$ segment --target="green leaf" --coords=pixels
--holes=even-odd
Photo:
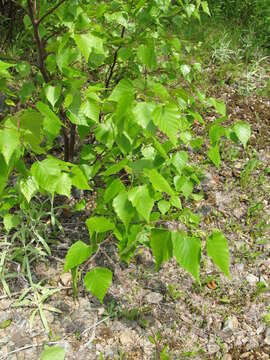
[[[112,182],[107,188],[104,195],[104,201],[106,204],[112,200],[117,194],[124,190],[125,190],[125,186],[123,184],[120,179],[116,179],[112,181]]]
[[[115,226],[115,224],[111,222],[112,221],[104,217],[91,217],[86,220],[86,224],[88,228],[91,238],[94,233],[101,233],[106,232],[112,230],[114,230]]]
[[[251,128],[249,124],[245,122],[241,121],[238,121],[233,127],[233,131],[236,135],[239,140],[240,140],[244,147],[246,147],[248,141],[251,135]]]
[[[84,57],[85,57],[86,61],[88,61],[90,55],[93,50],[97,53],[99,54],[103,54],[104,53],[103,44],[103,40],[100,38],[95,36],[90,33],[85,33],[87,34],[82,34],[74,35],[74,39],[76,43],[76,44]]]
[[[147,177],[149,177],[150,181],[155,189],[158,191],[162,192],[166,192],[168,194],[172,196],[176,194],[174,192],[173,190],[165,178],[155,169],[145,169],[144,172]]]
[[[53,108],[60,97],[61,93],[61,88],[58,84],[58,86],[55,86],[47,85],[44,90],[45,92],[46,97],[50,104],[51,104]]]
[[[169,211],[170,207],[170,202],[164,200],[160,200],[158,203],[158,207],[160,211],[163,215],[167,213]]]
[[[64,360],[65,358],[65,351],[62,347],[58,346],[55,346],[51,347],[45,346],[45,348],[41,355],[41,360]]]
[[[8,165],[11,158],[16,149],[20,149],[20,147],[19,134],[17,130],[12,128],[6,128],[2,130],[0,130],[0,152],[2,153],[5,160],[7,164]]]
[[[128,162],[127,159],[125,159],[111,166],[105,170],[102,174],[102,175],[107,176],[109,176],[113,174],[117,173],[121,170],[126,166]]]
[[[127,94],[131,95],[131,97],[134,93],[134,89],[131,80],[127,79],[122,79],[116,86],[113,90],[111,94],[108,99],[110,101],[112,101],[117,102]]]
[[[179,110],[177,106],[173,104],[169,104],[164,106],[161,105],[156,107],[153,113],[153,120],[155,125],[158,126],[161,131],[168,136],[168,137],[175,146],[177,142],[177,135],[179,127],[180,117],[180,115]]]
[[[208,2],[206,1],[202,1],[201,4],[203,11],[210,16],[211,16],[208,5]]]
[[[79,240],[70,247],[66,255],[64,269],[65,272],[76,267],[80,265],[88,259],[91,255],[92,251],[91,246],[89,246],[83,242]]]
[[[138,102],[134,108],[133,109],[133,113],[136,121],[143,129],[147,129],[151,121],[152,117],[152,113],[154,108],[154,104],[145,102]]]
[[[154,199],[150,196],[149,191],[147,185],[143,185],[143,186],[134,187],[134,188],[130,190],[128,194],[128,198],[141,216],[149,223],[150,218],[150,214],[154,205]]]
[[[6,70],[11,67],[13,67],[17,64],[10,64],[12,63],[3,62],[1,59],[0,62],[0,71],[2,71]]]
[[[214,164],[217,168],[218,169],[220,169],[220,163],[221,161],[219,151],[219,146],[217,145],[215,146],[210,147],[210,148],[208,152],[208,157]]]
[[[142,62],[143,66],[144,64],[148,70],[155,70],[157,67],[157,58],[155,50],[154,42],[153,41],[149,41],[146,45],[143,45],[143,44],[138,47],[137,52],[138,59]]]
[[[4,214],[3,220],[4,226],[7,232],[9,232],[12,228],[16,228],[19,224],[20,223],[20,219],[19,216],[11,214],[6,214],[5,216]]]
[[[182,193],[185,197],[185,199],[189,199],[187,198],[192,194],[193,188],[194,187],[193,183],[188,177],[184,176],[177,176],[174,178],[175,184],[175,186],[177,191],[181,191]]]
[[[215,107],[216,112],[223,116],[226,116],[226,106],[224,102],[225,101],[217,101],[216,99],[212,98],[210,98],[209,101],[211,105]]]
[[[29,177],[26,179],[22,179],[20,182],[20,189],[22,193],[25,197],[28,202],[29,203],[31,199],[35,194],[38,190],[38,186],[36,183],[35,179],[33,177]]]
[[[91,189],[89,185],[86,177],[84,173],[79,166],[73,166],[71,170],[71,177],[72,185],[77,187],[78,189],[83,190],[89,190]]]
[[[209,131],[209,135],[211,143],[211,145],[215,146],[219,141],[221,137],[225,135],[225,128],[222,126],[218,124],[213,124],[215,125],[212,125]]]
[[[174,251],[174,255],[179,265],[192,274],[196,280],[196,281],[200,282],[200,276],[199,278],[200,269],[201,247],[201,242],[198,238],[194,237],[189,237],[185,232],[181,231],[182,232],[173,232],[172,235],[173,247]]]
[[[37,161],[32,165],[31,169],[31,173],[33,176],[37,184],[43,189],[51,193],[54,193],[56,188],[56,179],[60,177],[61,175],[61,170],[58,163],[57,159],[52,158],[48,158],[42,161]]]
[[[91,99],[87,99],[82,105],[82,110],[85,116],[90,119],[96,122],[97,124],[99,121],[99,116],[100,110],[98,102]]]
[[[12,321],[12,319],[5,319],[7,320],[2,320],[4,321],[0,322],[0,329],[5,329],[11,325]]]
[[[87,273],[84,278],[84,282],[86,289],[99,299],[101,303],[103,303],[103,299],[109,288],[111,284],[112,280],[112,273],[109,269],[105,268],[97,267],[87,272]]]
[[[153,254],[155,258],[156,264],[156,270],[160,269],[161,264],[166,261],[172,257],[172,245],[171,234],[169,231],[160,229],[152,229],[151,234],[150,243]]]
[[[63,172],[57,179],[55,179],[56,184],[55,189],[56,193],[60,194],[58,195],[63,195],[68,197],[69,199],[72,185],[72,180],[69,174]]]
[[[61,126],[63,125],[62,123],[56,114],[52,111],[48,105],[41,102],[38,102],[36,105],[37,109],[39,110],[41,114],[45,116],[43,123],[43,126],[46,133],[52,142],[55,138],[60,132]]]
[[[183,168],[185,167],[188,160],[188,153],[185,151],[177,151],[179,152],[175,153],[172,159],[172,162],[178,172],[179,173],[181,174]]]
[[[128,199],[128,194],[125,190],[121,192],[114,198],[113,203],[113,207],[120,220],[124,223],[126,229],[127,229],[131,220],[134,215],[134,210],[129,200]]]
[[[214,230],[211,235],[207,238],[206,247],[208,255],[211,257],[215,265],[228,277],[230,277],[229,266],[229,254],[228,243],[224,235],[221,231],[217,230]]]
[[[170,200],[171,205],[179,209],[182,209],[182,205],[179,197],[175,195],[176,196],[172,196]]]

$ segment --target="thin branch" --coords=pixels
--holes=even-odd
[[[44,61],[46,53],[40,36],[38,24],[36,20],[35,19],[33,5],[31,1],[32,0],[27,0],[29,14],[33,28],[34,32],[34,35],[38,51],[39,63],[39,67],[42,74],[45,82],[47,83],[51,80],[45,66],[45,62]]]
[[[111,79],[113,75],[114,70],[117,60],[118,53],[121,47],[121,44],[116,50],[114,54],[113,62],[110,68],[109,74],[106,81],[105,82],[105,88],[108,89]],[[126,28],[123,25],[121,33],[121,38],[123,38],[124,37],[125,31]]]
[[[58,7],[66,1],[67,0],[60,0],[60,2],[53,7],[44,14],[43,14],[39,20],[36,21],[38,22],[36,22],[38,26],[48,15],[49,15],[55,11]]]

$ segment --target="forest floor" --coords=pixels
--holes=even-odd
[[[100,248],[95,260],[96,264],[108,266],[114,273],[113,283],[102,305],[80,287],[78,300],[73,302],[70,274],[63,274],[63,260],[67,249],[74,240],[88,238],[84,217],[79,216],[62,216],[63,233],[59,241],[62,245],[51,249],[53,254],[49,261],[37,265],[33,271],[33,281],[45,280],[40,291],[45,297],[35,298],[31,290],[25,297],[31,301],[26,307],[16,307],[17,299],[29,286],[20,275],[13,285],[14,297],[10,298],[0,294],[0,360],[39,359],[45,344],[57,344],[65,349],[67,360],[116,359],[180,359],[222,359],[226,360],[249,359],[270,359],[270,100],[254,92],[248,96],[238,95],[233,83],[216,88],[214,80],[209,88],[216,98],[225,99],[230,122],[239,119],[249,122],[252,128],[251,149],[244,151],[241,146],[225,149],[226,156],[219,171],[213,166],[207,166],[202,187],[205,193],[205,199],[196,203],[194,211],[202,216],[201,230],[206,231],[215,227],[222,230],[229,242],[231,279],[227,279],[217,271],[206,257],[202,256],[201,287],[172,260],[163,266],[159,272],[155,272],[154,260],[148,249],[139,249],[129,266],[119,263],[116,244],[112,243]],[[36,305],[41,306],[50,330],[47,334]],[[203,119],[211,121],[213,114],[207,113]],[[194,161],[200,161],[200,153],[193,154]],[[173,228],[178,224],[170,224]]]

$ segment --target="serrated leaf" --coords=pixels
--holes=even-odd
[[[125,226],[126,230],[127,229],[131,220],[134,215],[134,210],[128,198],[128,194],[125,190],[121,192],[114,198],[113,202],[113,206],[114,210],[118,216]]]
[[[84,282],[86,289],[99,299],[101,303],[103,303],[103,299],[109,288],[111,284],[112,280],[112,273],[109,269],[105,268],[97,267],[87,272],[87,273],[84,278]]]
[[[123,184],[120,179],[114,179],[110,185],[109,185],[105,191],[104,197],[104,201],[106,204],[112,200],[117,194],[124,190],[125,190],[125,186]]]
[[[144,172],[147,177],[149,177],[150,181],[152,184],[155,190],[162,192],[166,192],[168,194],[172,196],[176,194],[174,192],[173,190],[165,178],[155,169],[145,169]]]
[[[248,141],[251,135],[251,129],[250,125],[245,122],[241,121],[238,121],[233,127],[233,131],[236,135],[239,140],[240,140],[244,147],[246,147]]]
[[[125,159],[107,168],[102,174],[102,175],[107,176],[117,173],[121,170],[126,166],[128,162],[127,159]]]
[[[86,176],[79,166],[73,166],[71,170],[71,177],[72,185],[76,187],[81,190],[89,190],[91,189],[88,183]]]
[[[6,230],[8,233],[12,228],[16,228],[19,225],[20,221],[20,220],[19,216],[11,214],[5,214],[3,218],[3,223]]]
[[[26,179],[22,179],[20,182],[20,189],[22,193],[25,197],[28,202],[29,203],[31,199],[35,194],[38,190],[38,186],[33,177],[29,177]]]
[[[142,186],[134,187],[129,191],[128,196],[129,202],[130,200],[132,204],[136,209],[137,211],[148,223],[150,219],[150,214],[154,205],[154,199],[150,196],[148,188],[145,184]]]
[[[116,225],[107,218],[103,217],[91,217],[86,220],[86,224],[88,228],[91,238],[94,233],[101,233],[106,232],[112,230],[114,230],[115,226]]]
[[[209,135],[211,143],[211,145],[215,146],[219,141],[222,136],[225,136],[225,128],[222,126],[218,124],[213,124],[215,125],[212,125],[209,131]]]
[[[179,151],[175,153],[172,159],[172,162],[179,174],[180,173],[181,173],[183,168],[185,167],[188,160],[188,153],[185,151]]]
[[[219,151],[219,146],[217,145],[215,146],[210,147],[210,148],[208,152],[208,157],[214,164],[217,168],[218,169],[220,169],[220,163],[221,161]]]
[[[163,215],[167,213],[169,211],[170,207],[170,202],[169,202],[165,200],[160,200],[158,203],[158,207],[160,211]]]
[[[133,113],[136,121],[142,128],[147,129],[152,118],[152,113],[154,108],[154,104],[145,102],[138,102],[134,108],[133,109]]]
[[[55,179],[56,184],[55,189],[56,193],[60,194],[58,195],[63,195],[68,197],[69,199],[72,185],[72,180],[69,174],[63,172],[57,179]]]
[[[169,104],[164,106],[161,105],[156,107],[156,108],[153,112],[153,120],[155,125],[158,126],[161,131],[168,136],[168,137],[175,146],[177,142],[177,135],[179,127],[179,123],[180,115],[179,110],[177,106],[173,104]]]
[[[103,45],[103,40],[100,38],[95,36],[90,33],[85,33],[87,34],[82,34],[74,35],[74,39],[76,43],[76,44],[84,57],[85,57],[86,61],[88,61],[90,55],[93,49],[96,53],[101,54],[105,53],[104,52]]]
[[[137,54],[138,58],[143,65],[145,65],[148,70],[155,70],[157,67],[157,58],[155,50],[154,42],[153,41],[149,41],[146,45],[142,44],[138,47],[137,52]]]
[[[60,132],[61,126],[63,125],[62,123],[56,114],[50,109],[48,105],[41,102],[38,102],[36,106],[37,108],[41,113],[41,114],[45,116],[43,123],[43,125],[44,129],[51,141],[53,141],[55,138]]]
[[[62,347],[58,346],[55,346],[51,347],[45,346],[45,348],[42,353],[41,356],[41,360],[64,360],[65,358],[65,351]]]
[[[42,161],[37,161],[32,165],[31,169],[31,173],[33,176],[37,184],[43,189],[51,193],[54,193],[56,188],[56,179],[60,177],[61,175],[61,169],[59,168],[59,164],[57,160],[57,159],[52,158],[48,158]]]
[[[183,231],[179,232],[172,232],[172,238],[174,255],[179,265],[192,274],[196,280],[196,281],[200,282],[200,275],[199,277],[200,269],[201,247],[201,242],[198,238],[194,237],[190,237]]]
[[[118,102],[121,98],[127,94],[128,94],[131,96],[133,96],[134,92],[133,84],[132,84],[131,80],[127,79],[122,79],[116,86],[113,90],[108,99],[110,101]]]
[[[170,200],[171,205],[177,208],[178,209],[182,209],[182,205],[179,197],[177,196],[172,196]]]
[[[45,92],[46,97],[49,102],[52,105],[53,109],[56,103],[60,97],[61,93],[61,88],[58,84],[58,86],[55,86],[47,85],[44,90]]]
[[[172,257],[172,245],[171,234],[169,231],[160,229],[152,229],[151,233],[150,242],[151,247],[156,263],[156,270],[158,270],[162,264],[164,262],[168,260]]]
[[[2,153],[5,160],[8,165],[13,154],[20,146],[19,134],[17,130],[12,128],[6,128],[2,130],[0,130],[0,152]]]
[[[229,254],[228,243],[224,235],[221,231],[216,230],[214,231],[213,231],[211,235],[207,238],[206,247],[208,255],[212,258],[214,264],[228,277],[230,277],[229,266]]]
[[[64,268],[64,272],[72,269],[80,265],[88,259],[91,255],[92,251],[91,246],[89,246],[83,242],[79,240],[70,247],[66,255]]]
[[[217,101],[216,99],[212,98],[210,98],[209,101],[211,105],[215,107],[216,112],[223,116],[226,116],[226,106],[224,102],[224,101],[220,100],[222,101]]]

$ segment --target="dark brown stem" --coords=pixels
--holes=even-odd
[[[113,75],[114,70],[117,60],[118,53],[121,47],[121,44],[116,50],[114,54],[113,61],[113,62],[110,68],[108,77],[107,78],[105,82],[105,88],[108,89],[111,79]],[[123,38],[125,33],[125,28],[123,25],[121,33],[121,38]]]
[[[60,0],[60,2],[53,7],[44,14],[41,17],[37,22],[37,25],[39,25],[47,16],[51,14],[62,4],[67,0]]]
[[[71,124],[70,134],[69,145],[69,161],[73,161],[74,155],[75,142],[76,132],[76,126],[75,124]]]
[[[34,32],[34,35],[38,51],[39,65],[39,67],[45,82],[47,83],[51,80],[45,66],[45,60],[44,62],[46,55],[45,49],[40,36],[39,29],[39,25],[35,18],[34,13],[34,11],[31,0],[27,0],[29,14],[33,28]]]
[[[67,121],[66,115],[64,111],[65,110],[60,110],[60,118],[64,124],[63,128],[62,126],[62,131],[64,139],[64,161],[69,161],[70,152],[69,149],[69,138],[66,127],[65,128]]]

